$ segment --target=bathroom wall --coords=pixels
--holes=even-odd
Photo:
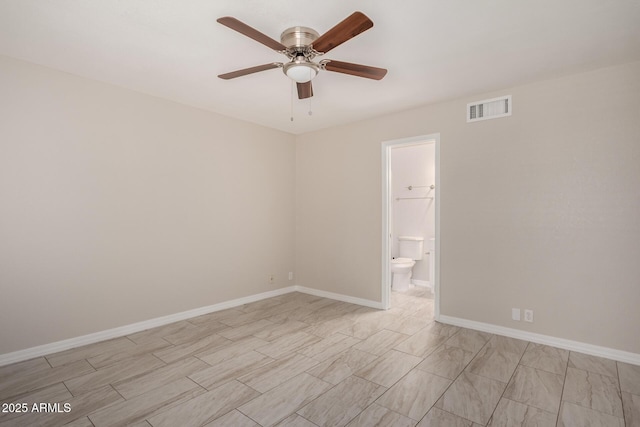
[[[423,286],[429,281],[429,267],[428,242],[430,238],[435,238],[435,199],[412,199],[416,197],[435,197],[435,190],[430,189],[429,185],[435,185],[435,143],[423,143],[423,144],[395,147],[391,151],[392,199],[392,241],[391,250],[394,257],[399,256],[398,248],[399,244],[398,236],[416,236],[424,238],[424,254],[422,260],[417,261],[413,269],[412,280]],[[415,188],[409,190],[409,185]]]
[[[289,286],[287,274],[294,269],[294,184],[295,138],[288,134],[6,57],[0,59],[0,355]],[[275,274],[275,284],[268,284],[268,274]]]
[[[640,262],[640,191],[640,61],[512,87],[399,112],[356,123],[302,135],[297,137],[296,200],[297,284],[375,301],[381,301],[382,251],[382,142],[440,132],[440,302],[441,314],[640,354],[637,326],[640,322]],[[512,93],[513,116],[466,124],[465,113],[467,103]],[[535,323],[511,321],[511,307],[534,309]]]

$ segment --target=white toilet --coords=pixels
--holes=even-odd
[[[404,236],[399,236],[399,257],[391,260],[390,267],[392,275],[392,290],[403,291],[408,289],[411,280],[412,270],[416,260],[422,260],[424,252],[423,247],[424,241],[424,237]]]

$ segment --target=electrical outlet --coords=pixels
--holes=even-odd
[[[529,322],[533,322],[534,320],[534,314],[533,310],[527,309],[524,312],[524,321]]]
[[[288,275],[288,280],[293,280],[293,272],[289,272]]]
[[[512,308],[512,320],[516,321],[520,321],[521,319],[521,313],[519,308]]]
[[[274,274],[270,274],[269,277],[269,284],[274,284],[275,282],[275,276]]]

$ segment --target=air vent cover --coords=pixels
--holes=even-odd
[[[511,95],[475,102],[467,104],[467,122],[472,122],[509,116],[512,114],[512,104]]]

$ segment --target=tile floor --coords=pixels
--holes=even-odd
[[[640,426],[640,367],[550,347],[433,322],[433,300],[426,290],[412,287],[407,293],[392,293],[392,310],[381,311],[299,293],[293,293],[210,314],[123,337],[34,359],[0,368],[0,403],[25,403],[31,411],[33,403],[60,403],[60,413],[0,413],[0,426],[214,426],[514,426]],[[64,412],[64,403],[69,404],[70,412]]]

